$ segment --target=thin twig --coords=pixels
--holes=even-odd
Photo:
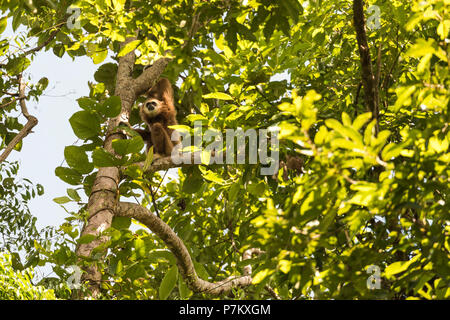
[[[157,206],[155,199],[155,196],[153,192],[152,187],[151,185],[148,185],[150,192],[152,200],[153,205],[157,216],[159,217],[157,218],[161,218]]]
[[[44,47],[50,43],[56,36],[59,32],[62,27],[66,22],[64,21],[57,25],[55,30],[51,32],[48,39],[41,44],[35,47],[24,52],[22,55],[25,56],[32,53],[39,51]]]
[[[20,96],[22,97],[19,97],[8,102],[1,105],[0,104],[0,109],[6,107],[11,104],[15,102],[26,98],[25,96]]]
[[[360,81],[357,87],[357,89],[354,101],[354,107],[355,111],[354,114],[356,118],[358,111],[357,113],[358,109],[358,107],[357,109],[359,99],[360,91],[362,86],[362,82]]]

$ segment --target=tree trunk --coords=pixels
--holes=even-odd
[[[116,156],[112,147],[112,141],[116,139],[125,139],[124,134],[115,132],[116,128],[121,121],[128,121],[131,109],[136,99],[154,85],[170,60],[167,58],[162,58],[156,61],[152,66],[148,68],[136,79],[131,78],[136,56],[134,50],[119,59],[118,69],[116,78],[115,95],[120,98],[122,107],[121,112],[118,116],[109,120],[107,130],[105,141],[103,146],[105,150]],[[114,215],[114,209],[120,197],[118,187],[120,180],[120,172],[118,167],[107,167],[100,168],[94,181],[88,204],[88,217],[87,222],[82,231],[81,236],[88,235],[92,235],[99,236],[101,232],[111,227],[112,220]],[[94,298],[98,296],[100,292],[101,282],[101,273],[95,265],[85,268],[81,281],[88,282],[90,294]],[[88,243],[78,245],[76,252],[79,257],[90,257],[94,249],[108,240],[106,236],[100,236],[101,237]],[[131,37],[126,40],[122,45],[123,46],[137,38]]]

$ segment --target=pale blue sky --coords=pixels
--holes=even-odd
[[[74,112],[79,110],[76,99],[89,93],[87,81],[94,81],[93,76],[99,65],[94,65],[91,59],[87,57],[77,57],[74,61],[66,54],[61,58],[56,57],[52,51],[38,53],[25,73],[25,80],[29,75],[33,84],[41,78],[46,76],[49,80],[49,85],[38,102],[32,101],[27,101],[27,106],[30,113],[38,118],[39,123],[24,140],[21,152],[13,151],[8,158],[9,162],[16,160],[20,163],[19,177],[27,178],[36,183],[43,184],[45,191],[44,195],[30,200],[30,210],[37,218],[38,229],[51,224],[56,226],[61,224],[67,215],[59,205],[52,201],[53,198],[66,195],[66,189],[70,186],[55,176],[54,169],[61,164],[64,159],[64,147],[78,141],[72,130],[68,120]],[[11,37],[13,33],[9,23],[2,37]],[[22,115],[20,119],[21,123],[26,123]]]

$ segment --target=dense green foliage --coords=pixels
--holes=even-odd
[[[54,300],[55,296],[53,290],[44,288],[43,286],[37,286],[32,283],[33,273],[33,269],[31,268],[25,269],[21,271],[18,271],[13,268],[12,257],[6,253],[0,253],[0,300],[43,300],[41,299],[49,300]]]
[[[12,19],[13,29],[23,24],[28,30],[27,38],[39,37],[39,44],[48,39],[52,25],[62,29],[46,47],[57,56],[89,56],[95,64],[101,64],[110,53],[115,57],[136,49],[138,54],[134,74],[139,76],[144,66],[165,55],[174,58],[163,74],[174,83],[180,128],[193,131],[193,121],[202,121],[204,130],[280,128],[280,161],[295,155],[303,161],[302,173],[281,169],[276,176],[260,176],[260,164],[200,165],[179,169],[177,178],[162,185],[163,171],[148,177],[133,163],[144,160],[142,139],[138,136],[112,144],[121,159],[114,158],[102,148],[107,120],[120,112],[120,99],[113,96],[117,66],[114,62],[100,65],[88,97],[78,98],[80,110],[71,117],[70,125],[83,144],[64,148],[67,166],[56,168],[55,174],[70,185],[66,194],[54,200],[62,205],[71,201],[80,203],[89,196],[97,168],[108,166],[130,166],[120,186],[120,198],[136,200],[161,216],[183,240],[190,251],[200,276],[213,282],[243,272],[242,252],[249,248],[261,248],[266,254],[251,260],[254,277],[252,287],[235,291],[235,298],[270,299],[267,284],[283,299],[357,299],[361,298],[396,299],[416,298],[445,299],[450,297],[449,149],[450,137],[449,92],[450,88],[449,1],[368,1],[380,9],[380,17],[367,15],[368,19],[379,18],[379,26],[366,30],[374,68],[379,74],[380,118],[378,135],[370,113],[366,113],[365,98],[360,86],[361,67],[353,23],[352,1],[271,1],[267,0],[229,1],[168,1],[80,0],[73,3],[80,8],[79,27],[70,28],[59,20],[67,11],[68,1],[32,1],[32,7],[5,0],[0,7]],[[209,298],[189,291],[179,275],[175,260],[162,241],[144,228],[123,218],[116,218],[111,229],[103,231],[111,236],[109,241],[95,250],[92,261],[102,269],[104,298]],[[79,238],[79,224],[87,215],[83,204],[78,212],[72,212],[59,230],[62,240],[50,247],[35,245],[41,260],[52,263],[61,282],[68,277],[67,267],[76,263],[74,244],[92,241],[92,237]],[[2,71],[1,89],[7,90],[15,85],[9,79],[32,63],[30,58],[12,50],[1,40],[0,55],[8,61]],[[9,115],[2,118],[0,132],[4,145],[21,125]],[[370,265],[380,269],[381,287],[371,290],[367,285]],[[139,37],[119,51],[119,42],[137,31]],[[47,85],[43,79],[29,93],[37,97]],[[131,124],[139,123],[137,101],[132,113]],[[156,209],[150,197],[149,184],[156,194]]]
[[[36,217],[32,216],[28,207],[28,202],[37,195],[43,194],[43,187],[38,184],[35,188],[28,179],[18,179],[17,172],[19,167],[17,163],[11,163],[5,162],[0,164],[0,234],[2,234],[0,241],[0,246],[17,254],[17,251],[22,249],[29,250],[34,247],[34,241],[40,237],[35,225],[36,221]]]

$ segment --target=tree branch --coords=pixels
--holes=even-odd
[[[268,285],[266,285],[265,288],[269,293],[275,300],[282,300],[282,298]]]
[[[171,168],[181,167],[185,167],[190,166],[201,163],[201,156],[199,152],[195,152],[190,154],[191,159],[190,163],[185,163],[183,162],[179,164],[173,162],[172,157],[170,156],[160,158],[156,159],[152,162],[151,166],[144,171],[147,173],[151,173],[164,170],[167,170]],[[137,165],[142,169],[144,169],[145,162],[139,162],[134,164]],[[124,167],[120,169],[124,170],[126,168]]]
[[[44,47],[48,45],[56,36],[59,32],[62,27],[66,22],[65,20],[57,25],[56,24],[56,29],[50,33],[49,38],[39,45],[34,48],[28,50],[23,53],[22,55],[25,56],[35,52],[39,51]]]
[[[353,16],[354,24],[360,57],[362,73],[362,78],[364,89],[366,105],[369,111],[372,112],[372,119],[376,119],[376,124],[375,129],[377,134],[378,130],[378,120],[379,114],[376,83],[372,68],[370,52],[367,40],[364,17],[363,4],[363,0],[353,0]]]
[[[171,60],[170,58],[161,58],[156,61],[150,67],[146,68],[140,76],[133,80],[133,86],[136,97],[138,97],[146,92],[155,85],[159,77],[163,72],[167,65]]]
[[[155,159],[149,167],[145,170],[144,171],[145,166],[145,162],[143,161],[132,164],[138,166],[146,173],[153,173],[158,171],[167,170],[173,168],[184,167],[188,167],[194,165],[202,164],[201,159],[201,152],[194,152],[192,153],[185,154],[185,156],[190,157],[190,163],[185,163],[184,161],[181,163],[174,163],[171,156],[163,157]],[[120,168],[122,172],[129,166],[125,166]],[[214,149],[211,153],[211,157],[214,157],[215,151],[214,153]],[[210,165],[213,159],[210,159]]]
[[[3,104],[1,106],[0,104],[0,109],[3,108],[4,108],[11,104],[23,99],[27,99],[26,98],[25,96],[20,96],[22,97],[19,97]]]
[[[20,101],[20,105],[22,113],[28,121],[25,125],[16,136],[12,139],[3,152],[0,156],[0,162],[2,162],[6,159],[17,144],[21,141],[31,132],[32,128],[36,126],[38,122],[37,118],[29,114],[25,101],[25,92],[26,84],[22,80],[22,74],[20,74],[18,78],[19,84],[19,96],[18,100]]]
[[[199,293],[206,293],[212,295],[220,295],[228,292],[235,288],[241,288],[249,286],[252,282],[251,271],[251,267],[248,266],[244,267],[244,276],[233,276],[221,281],[214,283],[209,282],[199,278],[195,270],[193,262],[188,250],[183,242],[169,226],[155,215],[145,208],[135,203],[124,202],[120,202],[116,205],[115,212],[116,215],[132,218],[144,224],[161,239],[175,256],[180,273],[188,286],[193,291]],[[250,259],[253,254],[261,254],[262,250],[253,248],[245,251],[243,255],[243,260]]]

